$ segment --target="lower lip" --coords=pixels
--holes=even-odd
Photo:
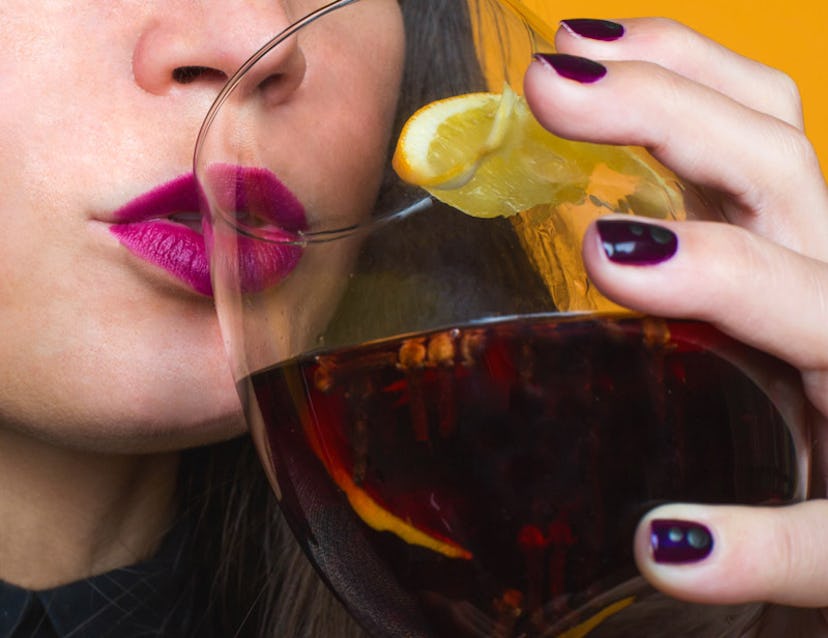
[[[138,257],[166,271],[199,294],[209,296],[213,295],[205,236],[186,226],[159,219],[111,225],[111,231],[128,250]],[[271,244],[239,236],[238,243],[240,285],[243,292],[255,292],[274,284],[288,275],[297,265],[302,253],[300,246]],[[208,237],[210,228],[205,228]]]
[[[212,288],[209,271],[209,265],[203,236],[189,227],[156,219],[147,221],[111,225],[111,231],[128,250],[140,258],[165,270],[200,294],[212,296]]]

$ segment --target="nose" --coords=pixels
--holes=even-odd
[[[225,2],[184,0],[163,3],[163,13],[152,18],[136,43],[132,63],[135,81],[143,90],[156,95],[166,95],[181,91],[200,92],[211,98],[226,81],[248,58],[273,37],[291,24],[298,16],[290,15],[283,1]],[[295,38],[289,38],[267,55],[264,63],[257,64],[254,75],[245,80],[245,85],[252,88],[266,86],[269,100],[279,100],[289,95],[301,84],[305,69],[304,56]]]

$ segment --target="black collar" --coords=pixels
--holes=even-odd
[[[0,638],[30,638],[37,636],[63,638],[134,638],[156,636],[175,638],[187,635],[193,610],[192,588],[188,586],[189,566],[184,558],[185,533],[176,529],[165,541],[156,556],[144,562],[48,590],[31,591],[0,581]]]

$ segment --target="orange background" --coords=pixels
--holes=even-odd
[[[825,77],[828,72],[828,27],[825,19],[828,14],[823,0],[812,4],[790,0],[786,3],[774,3],[751,0],[591,0],[583,5],[552,0],[523,0],[528,7],[554,23],[566,18],[615,18],[645,16],[664,16],[680,20],[742,54],[784,71],[794,79],[799,86],[805,112],[806,132],[814,144],[821,159],[824,173],[828,168],[828,84]]]

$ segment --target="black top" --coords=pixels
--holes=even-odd
[[[166,539],[156,556],[134,566],[122,568],[84,580],[47,590],[30,591],[0,581],[0,638],[132,638],[165,637],[176,638],[187,636],[192,622],[193,598],[186,561],[181,559],[184,536],[176,530]]]

